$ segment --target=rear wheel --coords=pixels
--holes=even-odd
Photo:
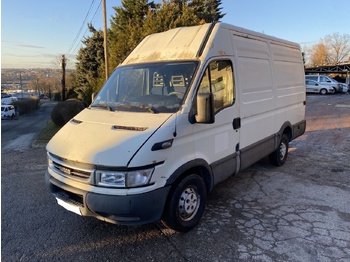
[[[278,147],[274,152],[269,155],[269,159],[272,164],[276,166],[282,166],[285,162],[287,158],[289,145],[289,140],[286,134],[283,134],[281,138],[280,143]]]
[[[169,194],[166,206],[164,211],[162,220],[165,225],[170,228],[176,231],[181,232],[186,232],[190,230],[196,226],[199,222],[202,216],[204,211],[207,194],[206,186],[202,178],[196,174],[190,174],[182,179],[179,183],[175,184]]]

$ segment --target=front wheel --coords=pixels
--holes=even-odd
[[[281,138],[280,143],[277,149],[269,155],[269,159],[272,164],[276,166],[282,166],[285,162],[287,158],[289,145],[289,140],[286,134],[283,134]]]
[[[202,178],[196,174],[190,174],[182,179],[180,182],[174,185],[169,194],[165,209],[163,215],[163,223],[168,227],[176,231],[181,232],[186,232],[190,230],[196,226],[199,222],[202,216],[204,211],[207,194],[206,186]]]
[[[325,89],[321,89],[320,92],[320,94],[325,95],[327,94],[327,90]]]

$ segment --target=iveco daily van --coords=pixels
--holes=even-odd
[[[282,166],[286,160],[289,142],[304,133],[306,125],[305,116],[305,88],[304,69],[299,45],[291,42],[222,23],[214,23],[197,26],[178,28],[146,37],[114,72],[89,107],[70,120],[47,144],[48,167],[46,180],[59,205],[82,216],[91,216],[108,222],[126,225],[138,225],[162,220],[168,227],[184,233],[197,225],[204,211],[207,195],[215,185],[268,155],[273,165]]]

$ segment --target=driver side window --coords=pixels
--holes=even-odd
[[[216,113],[226,107],[231,106],[234,102],[235,98],[234,87],[234,83],[233,70],[231,61],[227,60],[223,60],[219,61],[212,61],[207,68],[202,78],[199,88],[198,93],[207,93],[212,92],[214,96],[214,112]]]

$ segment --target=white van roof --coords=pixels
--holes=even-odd
[[[138,63],[161,61],[178,60],[188,60],[198,59],[202,56],[206,57],[228,55],[233,55],[233,52],[231,36],[234,35],[242,36],[246,38],[262,39],[277,43],[299,48],[298,44],[294,43],[274,37],[259,33],[224,23],[217,23],[213,22],[197,26],[175,28],[164,32],[152,34],[144,38],[142,41],[131,53],[124,61],[122,65]],[[229,30],[232,34],[228,33]]]

